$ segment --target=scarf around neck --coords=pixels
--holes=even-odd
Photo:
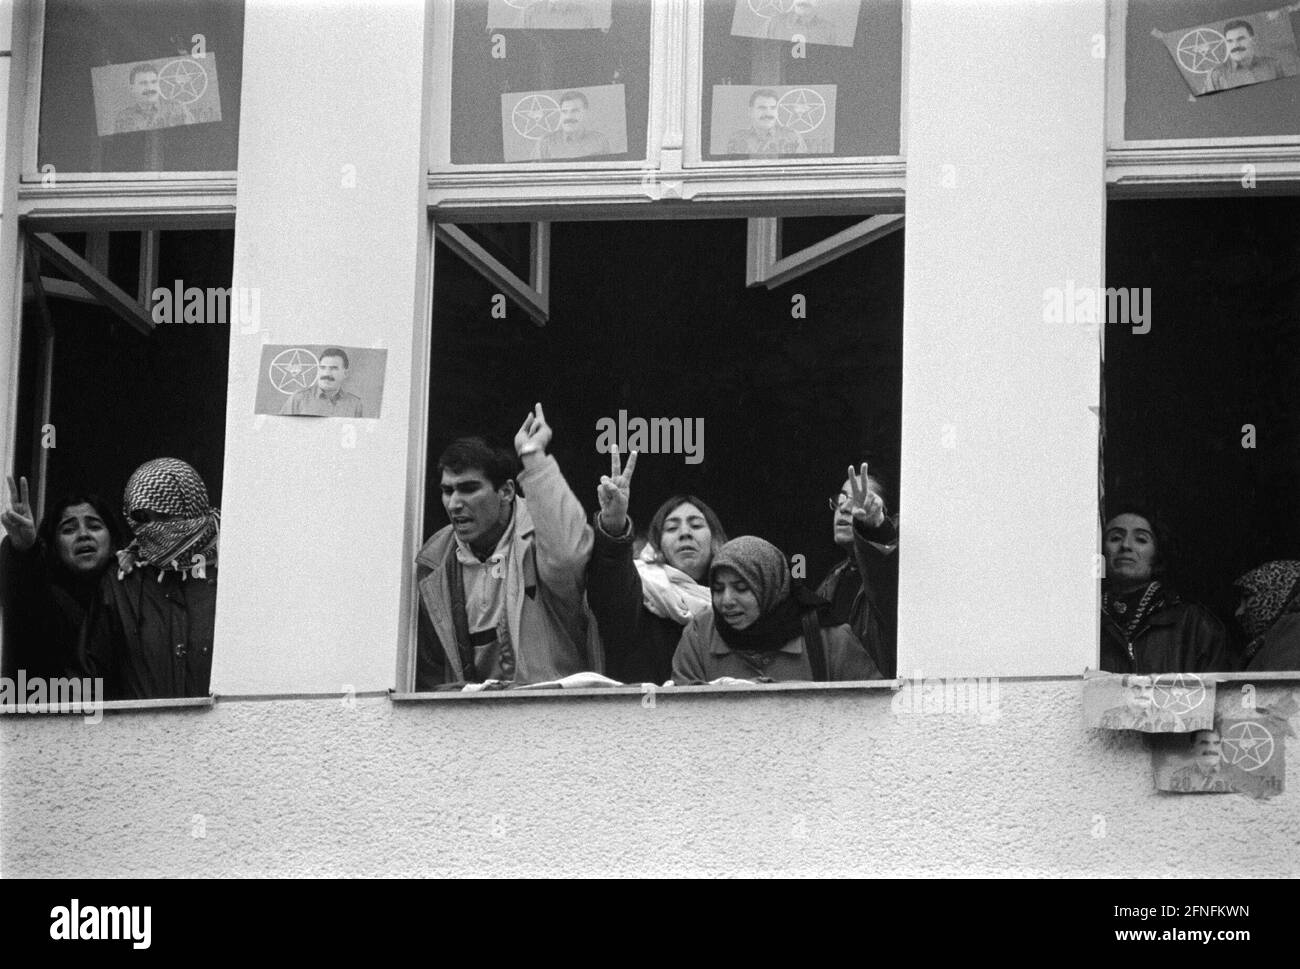
[[[810,609],[816,610],[818,625],[825,627],[837,625],[831,613],[827,602],[797,581],[791,589],[790,595],[746,629],[738,630],[730,626],[719,612],[714,612],[715,629],[730,649],[739,651],[768,652],[779,650],[788,643],[804,635],[803,614]]]
[[[1177,601],[1177,597],[1158,580],[1154,580],[1125,593],[1103,592],[1103,612],[1120,628],[1131,655],[1134,636],[1148,618],[1155,613]]]
[[[726,568],[737,572],[756,596],[760,617],[743,631],[733,628],[718,611],[714,611],[715,627],[723,641],[733,650],[769,652],[781,649],[785,644],[803,635],[802,615],[809,609],[819,609],[819,625],[833,625],[826,601],[792,579],[784,554],[772,544],[753,536],[741,536],[724,544],[711,563],[709,576],[714,577],[719,569]]]
[[[702,613],[712,608],[712,599],[710,589],[694,580],[689,574],[660,560],[660,554],[648,542],[634,562],[641,584],[644,607],[654,615],[671,620],[683,626]]]

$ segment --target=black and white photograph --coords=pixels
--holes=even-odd
[[[215,52],[205,52],[202,57],[172,55],[126,64],[113,64],[91,69],[97,131],[101,135],[134,133],[178,126],[221,121],[221,103]]]
[[[480,941],[484,911],[541,924],[564,945],[591,926],[627,939],[628,904],[591,911],[582,896],[490,909],[474,881],[720,881],[728,935],[755,935],[756,883],[872,881],[868,913],[844,924],[884,930],[887,958],[970,961],[999,935],[1025,950],[1180,961],[1193,945],[1218,961],[1285,957],[1286,880],[1300,878],[1300,611],[1300,88],[1293,8],[1268,0],[15,0],[0,6],[0,524],[0,859],[5,953],[13,963],[124,954],[334,957],[432,936]],[[849,908],[813,898],[811,934],[841,933]]]
[[[1153,34],[1164,43],[1193,95],[1211,94],[1296,76],[1300,71],[1300,63],[1291,16],[1293,10],[1289,6],[1261,13],[1249,14],[1218,22],[1206,23],[1168,32],[1153,30]]]
[[[254,413],[294,416],[378,419],[381,415],[385,365],[388,352],[384,349],[312,345],[283,345],[269,344],[263,347],[262,365],[265,381],[259,385]]]
[[[734,36],[799,43],[851,47],[855,42],[861,0],[735,0],[735,10],[731,30]]]
[[[835,150],[836,85],[818,84],[804,87],[714,86],[712,94],[712,127],[709,143],[711,153],[717,155],[740,155],[755,158],[810,154],[829,154]]]
[[[501,124],[505,161],[554,161],[592,158],[603,155],[620,154],[627,150],[626,112],[623,85],[605,85],[596,87],[507,93],[501,96]]]
[[[489,29],[561,30],[608,30],[611,24],[611,0],[488,0],[487,22]]]
[[[1238,793],[1258,799],[1277,797],[1285,792],[1285,740],[1287,732],[1283,724],[1273,718],[1241,716],[1217,720],[1213,727],[1186,734],[1162,737],[1153,750],[1153,765],[1157,790],[1173,793]]]

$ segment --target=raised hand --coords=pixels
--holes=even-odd
[[[514,441],[517,453],[528,464],[528,456],[533,455],[545,456],[545,450],[552,437],[552,431],[545,418],[541,403],[537,403],[533,412],[528,414],[516,435]]]
[[[863,462],[858,473],[852,466],[848,466],[849,508],[855,521],[863,522],[868,529],[877,527],[884,521],[884,505],[879,495],[870,490],[868,475],[868,464]]]
[[[632,450],[625,469],[621,469],[621,462],[619,450],[616,446],[611,449],[611,470],[609,475],[601,477],[597,495],[600,508],[600,519],[602,527],[610,536],[621,536],[626,527],[627,513],[630,495],[630,487],[638,452]]]
[[[0,522],[7,532],[13,547],[24,552],[36,545],[37,535],[29,494],[28,482],[25,477],[20,478],[18,485],[12,476],[6,476],[10,497],[10,506],[0,516]]]

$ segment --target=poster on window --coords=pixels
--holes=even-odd
[[[380,417],[386,364],[386,349],[310,344],[275,345],[263,345],[260,374],[254,410],[256,414],[284,416],[326,417],[376,419]]]
[[[623,84],[508,93],[501,96],[501,119],[503,138],[504,161],[555,161],[573,159],[597,159],[602,156],[624,154],[627,150],[627,125]]]
[[[730,34],[735,36],[822,45],[852,46],[855,42],[860,0],[736,0]]]
[[[834,153],[836,85],[786,86],[714,85],[709,150],[711,154],[756,158]]]
[[[1196,674],[1179,674],[1151,675],[1109,674],[1089,674],[1084,678],[1083,709],[1085,727],[1112,730],[1130,730],[1148,733],[1186,733],[1213,727],[1216,694],[1215,683]]]
[[[1263,12],[1248,14],[1171,31],[1152,30],[1152,34],[1164,43],[1193,95],[1212,94],[1293,76],[1300,72],[1300,64],[1289,8],[1282,8]]]
[[[488,29],[567,30],[608,30],[611,24],[611,0],[488,0]]]
[[[216,54],[209,50],[201,54],[165,55],[153,59],[108,65],[91,69],[97,131],[102,136],[222,121]]]

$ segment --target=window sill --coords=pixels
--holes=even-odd
[[[412,692],[390,691],[389,696],[394,703],[420,703],[429,701],[504,700],[554,699],[558,697],[640,697],[652,695],[657,699],[680,695],[685,696],[781,693],[852,692],[893,692],[902,681],[896,680],[824,682],[794,681],[769,684],[743,684],[724,686],[705,685],[668,687],[643,684],[612,687],[562,689],[558,688],[498,690],[471,692],[456,691]]]
[[[26,704],[9,707],[0,705],[0,716],[13,715],[34,715],[55,714],[83,716],[96,711],[111,712],[152,711],[174,709],[213,708],[215,698],[210,695],[205,697],[185,697],[131,700],[105,701],[100,702],[45,704],[29,710]]]

